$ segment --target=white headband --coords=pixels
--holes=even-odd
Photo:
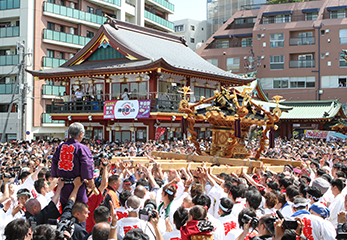
[[[140,209],[140,205],[138,208],[134,209],[132,207],[128,207],[127,202],[126,200],[125,204],[126,210],[129,212],[134,212],[138,213]]]

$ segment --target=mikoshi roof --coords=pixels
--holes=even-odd
[[[282,105],[294,107],[291,111],[287,112],[283,112],[280,118],[282,120],[296,120],[294,119],[303,120],[305,119],[310,120],[327,120],[331,119],[335,117],[346,118],[346,116],[342,108],[342,104],[337,101],[339,100],[328,100],[324,101],[289,101],[281,102]]]
[[[26,70],[39,79],[45,79],[62,80],[74,77],[90,77],[129,74],[147,73],[152,71],[163,72],[170,74],[202,79],[219,81],[222,83],[236,86],[246,84],[255,79],[253,78],[248,78],[227,72],[215,66],[199,56],[186,45],[185,40],[179,37],[155,30],[116,20],[108,16],[108,20],[103,24],[95,35],[86,46],[81,49],[76,55],[60,67],[38,71]],[[94,56],[103,49],[107,49],[108,52],[114,52],[113,57],[105,58],[106,53],[101,59]]]

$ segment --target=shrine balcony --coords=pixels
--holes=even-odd
[[[50,113],[70,114],[71,113],[84,113],[88,114],[91,113],[103,113],[104,107],[104,101],[69,101],[71,102],[52,101],[52,105],[50,107]],[[151,99],[151,112],[178,112],[179,104],[180,100],[158,99]]]

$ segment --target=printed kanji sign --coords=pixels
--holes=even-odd
[[[61,170],[68,171],[72,171],[74,166],[74,162],[73,161],[74,157],[74,153],[75,147],[72,145],[62,145],[60,152],[60,155],[58,165],[58,169]]]

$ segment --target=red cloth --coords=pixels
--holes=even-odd
[[[88,199],[87,205],[89,206],[89,213],[88,217],[86,221],[86,230],[88,233],[92,232],[93,228],[95,224],[94,219],[94,210],[99,206],[103,199],[103,196],[99,189],[97,189],[97,190],[99,194],[95,196],[94,192]]]
[[[192,220],[188,222],[187,223],[184,227],[183,225],[180,230],[181,234],[181,239],[184,240],[190,240],[190,237],[193,235],[211,235],[212,233],[212,231],[203,231],[203,232],[199,229],[198,224],[201,221],[194,220]]]

